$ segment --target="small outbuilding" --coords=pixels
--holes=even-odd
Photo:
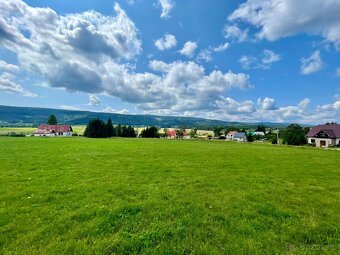
[[[319,125],[314,127],[310,129],[306,136],[309,145],[310,144],[314,145],[317,147],[325,147],[339,145],[340,143],[340,124],[326,124],[324,125]]]
[[[71,126],[69,125],[53,125],[41,124],[36,131],[33,132],[33,135],[36,136],[53,137],[58,136],[62,136],[67,137],[72,136],[73,132],[73,130]]]

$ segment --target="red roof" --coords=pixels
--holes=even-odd
[[[38,128],[34,133],[35,134],[46,134],[53,133],[64,132],[68,132],[73,131],[71,126],[69,125],[53,125],[41,124]]]
[[[334,138],[340,138],[340,124],[330,124],[328,125],[319,125],[312,128],[311,129],[307,134],[306,136],[309,137],[315,137],[318,133],[322,131],[328,135],[329,137]]]

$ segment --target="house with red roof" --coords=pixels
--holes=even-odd
[[[38,129],[33,132],[33,135],[36,136],[52,137],[57,136],[63,136],[65,137],[72,136],[73,132],[73,130],[71,126],[69,125],[53,125],[41,124],[38,128]]]
[[[326,147],[340,144],[340,124],[326,124],[324,125],[319,125],[314,127],[310,129],[306,136],[308,143],[308,144],[312,144],[316,146],[317,147]]]

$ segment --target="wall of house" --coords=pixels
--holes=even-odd
[[[317,147],[328,147],[330,145],[334,145],[336,144],[336,140],[334,139],[326,138],[308,138],[308,142],[309,144],[313,144],[312,141],[312,139],[316,140],[315,141],[316,148]],[[327,145],[321,146],[321,141],[325,141]]]

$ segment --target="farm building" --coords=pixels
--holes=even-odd
[[[246,135],[247,134],[243,132],[231,131],[227,134],[226,139],[226,140],[231,141],[236,141],[243,142],[247,141]]]
[[[306,136],[309,144],[313,144],[317,147],[327,147],[332,145],[336,145],[340,144],[340,124],[327,124],[325,125],[319,125],[314,127],[308,132]]]
[[[238,131],[230,131],[226,136],[226,140],[228,140],[232,141],[233,140],[235,135],[237,132]]]
[[[234,135],[233,140],[236,141],[241,142],[245,142],[247,141],[246,134],[247,133],[242,132],[238,132]]]
[[[51,125],[43,124],[39,126],[37,130],[33,132],[33,135],[36,136],[55,137],[53,136],[72,136],[73,130],[71,126],[69,125]]]

